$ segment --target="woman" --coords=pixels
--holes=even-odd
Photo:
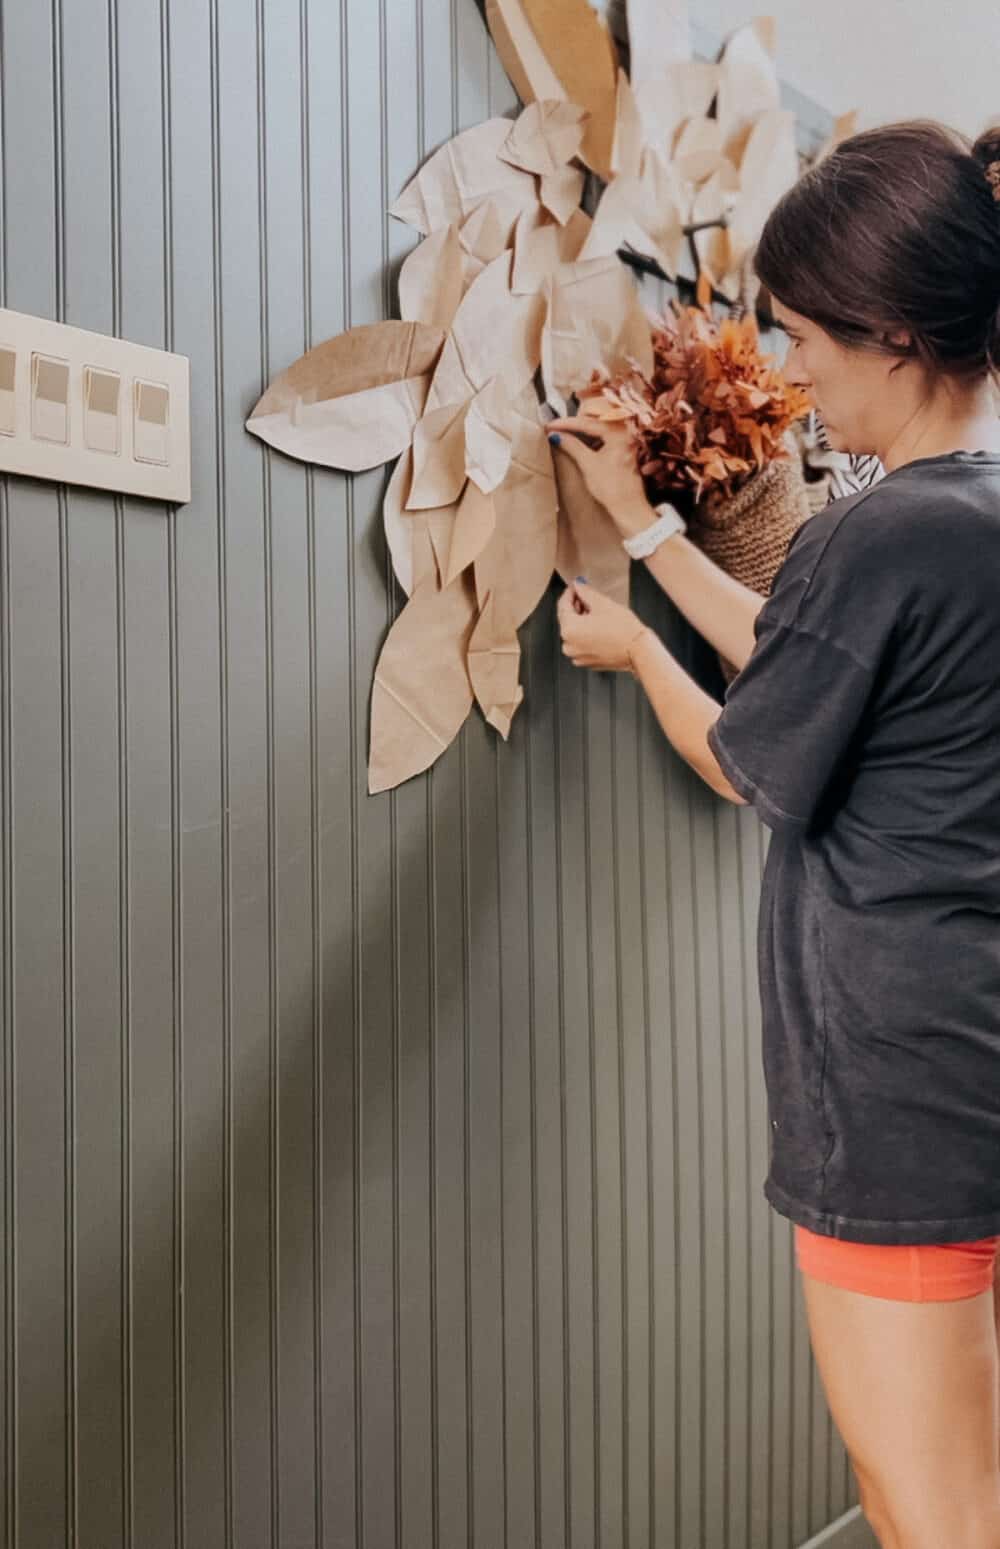
[[[1000,1231],[1000,426],[991,382],[1000,366],[1000,129],[970,145],[938,125],[914,122],[866,132],[845,142],[780,201],[764,231],[755,266],[791,339],[786,373],[813,396],[835,450],[878,456],[886,472],[880,483],[831,504],[798,530],[767,602],[720,572],[678,532],[661,542],[645,563],[694,628],[741,669],[721,706],[699,689],[635,615],[580,583],[559,601],[564,651],[577,666],[634,671],[674,747],[716,792],[734,803],[752,803],[773,832],[762,889],[758,952],[771,1149],[766,1198],[794,1224],[814,1354],[858,1480],[863,1509],[886,1549],[1000,1549],[1000,1441],[994,1275]],[[586,415],[551,423],[550,430],[629,541],[654,522],[622,430],[601,424],[596,448],[573,435],[598,428]]]

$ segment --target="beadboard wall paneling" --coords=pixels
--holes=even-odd
[[[10,0],[2,9],[1,303],[191,356],[194,500],[181,510],[12,478],[0,481],[0,783],[3,1256],[0,1433],[2,1549],[789,1549],[849,1509],[853,1486],[811,1365],[787,1225],[770,1215],[760,1191],[767,1151],[753,949],[765,834],[752,812],[719,802],[667,748],[634,682],[575,673],[559,654],[553,590],[523,631],[527,701],[505,746],[477,714],[430,774],[375,800],[366,795],[367,714],[374,662],[400,603],[380,531],[384,470],[349,479],[273,455],[241,427],[268,377],[325,336],[393,313],[395,274],[413,239],[385,210],[424,156],[458,129],[515,105],[473,0]],[[713,662],[641,572],[636,606],[702,675]]]

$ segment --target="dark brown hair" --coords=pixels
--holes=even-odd
[[[1000,159],[1000,125],[974,142],[936,122],[914,120],[865,131],[842,142],[783,197],[768,219],[756,254],[755,269],[765,288],[784,306],[816,322],[841,344],[921,359],[932,372],[968,379],[1000,371],[1000,209],[985,171]],[[914,342],[909,351],[884,343],[886,332],[907,329]]]

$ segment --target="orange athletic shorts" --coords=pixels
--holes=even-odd
[[[865,1244],[818,1235],[796,1224],[795,1231],[796,1258],[802,1273],[825,1283],[873,1296],[911,1302],[949,1301],[973,1296],[992,1288],[999,1237],[993,1236],[975,1241],[950,1244],[891,1245]]]

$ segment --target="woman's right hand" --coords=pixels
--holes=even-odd
[[[553,420],[545,427],[557,454],[569,456],[580,470],[590,494],[607,509],[622,536],[628,537],[642,530],[656,519],[648,502],[626,426],[619,422],[605,420],[585,413]],[[579,435],[590,437],[595,445],[586,445]]]

